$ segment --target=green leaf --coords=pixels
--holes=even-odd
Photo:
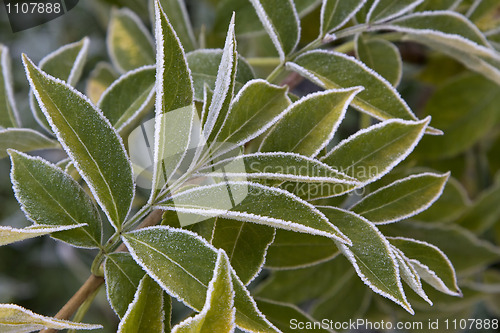
[[[130,254],[117,252],[106,255],[106,260],[104,264],[104,270],[106,286],[106,292],[109,303],[117,315],[121,318],[124,316],[130,303],[134,301],[134,296],[139,286],[140,281],[144,277],[145,273],[139,265],[134,260]]]
[[[172,161],[170,168],[163,172],[164,163],[169,161],[164,158],[174,155],[182,159],[183,155],[178,155],[185,152],[190,140],[191,130],[195,113],[193,110],[193,86],[186,58],[182,46],[165,13],[161,7],[159,1],[155,1],[156,33],[157,46],[156,99],[156,114],[154,128],[154,137],[153,190],[151,194],[150,201],[154,200],[159,191],[168,180],[172,172],[174,172],[180,160]],[[179,126],[182,135],[168,135],[173,126]],[[164,151],[169,147],[171,151]],[[175,144],[171,145],[174,140]]]
[[[256,291],[255,296],[282,302],[297,304],[302,304],[307,301],[319,298],[330,292],[331,289],[342,289],[346,280],[350,279],[354,276],[359,281],[349,261],[342,256],[337,256],[334,260],[308,267],[290,270],[273,271],[268,279],[259,285]]]
[[[369,194],[349,209],[376,224],[382,224],[389,223],[404,219],[415,215],[425,210],[435,202],[439,198],[448,179],[449,173],[441,175],[432,173],[420,173],[422,174],[412,175],[406,178],[400,179]]]
[[[292,152],[312,157],[317,155],[331,140],[344,116],[348,106],[356,94],[363,90],[360,88],[349,88],[351,89],[333,90],[329,90],[310,94],[300,99],[289,107],[282,118],[278,122],[269,132],[261,144],[259,150],[265,152],[273,151]]]
[[[265,180],[292,181],[310,183],[322,183],[345,184],[355,185],[359,184],[355,179],[341,173],[322,163],[317,160],[293,153],[271,153],[257,153],[244,155],[240,155],[219,161],[213,164],[198,170],[201,175],[208,177],[227,178],[231,180],[236,180],[244,178],[251,180]],[[245,168],[236,172],[224,167],[232,163],[237,163],[241,161]]]
[[[87,226],[54,234],[53,237],[79,247],[93,248],[101,246],[102,223],[97,209],[92,201],[76,181],[58,167],[38,157],[34,157],[12,150],[8,150],[12,161],[11,178],[15,195],[21,207],[27,218],[37,224],[58,226],[65,225],[76,225],[87,224]]]
[[[8,48],[0,43],[0,127],[6,128],[11,127],[19,127],[20,125],[19,115],[17,109],[14,97],[10,58]]]
[[[53,329],[57,330],[64,329],[92,330],[102,328],[102,325],[95,325],[72,322],[55,318],[42,316],[34,313],[20,306],[12,304],[0,304],[0,330],[4,333],[26,333],[46,329]]]
[[[406,257],[404,253],[400,250],[394,246],[392,246],[392,250],[394,255],[397,260],[399,267],[399,271],[402,279],[413,291],[423,299],[430,305],[433,305],[432,301],[429,299],[423,288],[420,277],[417,271],[410,261],[410,259]]]
[[[59,143],[34,130],[26,128],[9,128],[4,130],[0,130],[0,158],[3,158],[7,156],[7,149],[11,148],[19,151],[26,152],[43,149],[60,148]]]
[[[117,333],[130,333],[153,332],[164,332],[164,325],[163,321],[164,317],[163,308],[163,293],[161,288],[150,276],[144,276],[141,280],[134,296],[134,300],[129,306],[118,327]]]
[[[376,22],[387,21],[402,15],[412,10],[422,3],[425,0],[376,0],[373,4],[368,13],[366,20],[366,22]]]
[[[337,30],[343,26],[363,7],[367,0],[353,0],[349,1],[335,0],[323,0],[321,11],[321,25],[320,32],[321,36],[325,36],[326,34],[331,33]]]
[[[85,226],[85,224],[77,224],[75,225],[35,225],[28,227],[20,229],[10,227],[6,226],[0,226],[0,246],[9,244],[27,239],[45,235],[51,233],[59,232]]]
[[[455,156],[470,148],[484,136],[494,125],[497,119],[499,119],[497,106],[500,101],[500,86],[476,74],[467,74],[454,79],[439,87],[426,104],[425,113],[432,116],[433,124],[443,129],[445,134],[439,137],[423,138],[416,152],[419,156],[430,159],[442,158]]]
[[[205,83],[213,91],[215,87],[216,80],[223,53],[223,50],[219,49],[201,49],[186,54],[188,64],[192,74],[195,93],[195,99],[198,101],[203,101],[203,91]],[[245,83],[255,78],[255,75],[252,68],[243,57],[238,55],[237,67],[234,87],[236,93],[245,85]]]
[[[351,104],[358,109],[378,119],[382,120],[394,118],[399,118],[405,120],[417,120],[410,108],[391,84],[364,64],[354,58],[341,53],[330,51],[318,50],[307,52],[298,57],[293,63],[287,63],[288,68],[295,71],[326,89],[341,88],[346,88],[356,86],[363,86],[365,89],[357,94]],[[431,134],[437,134],[436,130],[432,130]]]
[[[99,62],[94,69],[90,72],[85,91],[92,103],[97,104],[100,99],[102,95],[111,84],[117,79],[118,79],[118,75],[109,63],[103,62]]]
[[[193,233],[184,230],[161,226],[141,229],[124,235],[123,239],[135,260],[161,285],[164,290],[184,303],[197,311],[201,311],[205,303],[209,283],[213,276],[217,258],[217,250],[203,239]],[[232,281],[235,294],[234,304],[236,309],[236,323],[239,327],[251,332],[278,332],[263,316],[257,308],[254,302],[242,283],[232,270]]]
[[[357,36],[355,47],[357,56],[360,60],[391,83],[394,87],[398,87],[402,74],[402,62],[401,55],[398,48],[393,44],[385,40],[377,38],[373,38],[367,39],[362,36]]]
[[[118,10],[113,10],[109,23],[106,40],[108,52],[113,64],[120,72],[124,73],[142,66],[154,64],[155,60],[154,44],[151,35],[138,16],[132,11],[127,8],[123,8]],[[159,43],[158,45],[159,49],[161,47]]]
[[[283,230],[276,230],[276,234],[272,243],[267,251],[265,267],[271,269],[296,269],[318,264],[331,259],[339,254],[338,249],[333,241],[325,237],[294,232]]]
[[[216,140],[222,127],[226,121],[234,92],[238,58],[236,48],[236,38],[234,30],[234,14],[233,14],[226,37],[224,49],[218,71],[215,86],[204,124],[203,129],[203,135],[211,142]]]
[[[102,94],[97,104],[104,114],[120,133],[126,126],[131,124],[134,120],[139,119],[152,108],[154,99],[155,71],[155,66],[144,66],[123,75],[117,80],[112,83]]]
[[[23,59],[29,81],[42,109],[59,141],[72,160],[75,166],[88,185],[92,193],[114,227],[118,230],[129,212],[134,194],[134,188],[131,165],[121,139],[107,119],[92,104],[85,96],[66,84],[48,75],[35,66],[25,55]],[[106,149],[102,149],[102,143],[106,143]]]
[[[296,306],[292,305],[293,304],[281,303],[264,299],[257,299],[257,304],[269,320],[280,329],[284,332],[287,332],[291,330],[294,332],[310,332],[310,328],[300,328],[299,323],[304,324],[312,323],[317,321],[309,315]],[[313,332],[333,332],[330,330],[324,328],[322,324],[320,328],[315,328]]]
[[[406,299],[400,279],[398,265],[389,243],[375,225],[359,215],[333,207],[321,207],[320,210],[344,233],[351,239],[353,245],[349,247],[343,244],[336,244],[339,248],[349,260],[364,283],[370,287],[373,291],[387,298],[400,305],[411,314],[415,313]]]
[[[383,176],[408,156],[422,137],[428,124],[430,119],[427,118],[418,122],[398,120],[389,120],[372,126],[358,132],[340,143],[325,156],[319,160],[329,165],[333,168],[362,182],[371,182]]]
[[[158,0],[155,1],[156,33],[157,52],[156,59],[156,66],[157,70],[156,77],[156,112],[161,114],[193,104],[193,86],[185,54],[180,41],[179,40]]]
[[[431,222],[448,222],[453,221],[459,217],[470,204],[470,200],[464,187],[459,181],[452,177],[450,177],[447,182],[440,197],[435,201],[431,207],[417,215],[415,219],[420,221]]]
[[[380,226],[383,232],[388,236],[412,238],[424,241],[438,247],[450,260],[453,264],[458,275],[463,276],[472,274],[475,272],[483,270],[485,266],[497,262],[500,255],[500,248],[497,247],[486,241],[482,240],[467,230],[455,225],[449,225],[422,223],[412,220],[410,224],[404,222]]]
[[[480,234],[485,232],[497,224],[500,219],[500,207],[498,204],[498,200],[500,193],[500,184],[497,183],[487,190],[482,192],[479,196],[468,209],[466,209],[464,213],[455,223],[477,234]]]
[[[291,103],[287,95],[287,88],[273,85],[264,80],[250,80],[239,92],[232,102],[228,116],[218,136],[218,142],[232,144],[235,146],[240,146],[263,133],[285,114],[285,110]]]
[[[230,263],[243,284],[247,285],[260,273],[266,257],[266,252],[269,246],[273,242],[275,231],[273,228],[267,226],[232,220],[217,218],[211,244],[217,248],[223,249],[229,257]]]
[[[281,62],[284,62],[287,55],[291,54],[297,46],[300,38],[300,21],[293,1],[289,0],[268,0],[264,1],[258,0],[250,0],[255,9],[259,18],[278,52]]]
[[[39,64],[39,68],[48,74],[54,77],[67,82],[71,86],[75,86],[81,76],[86,59],[90,43],[87,37],[78,42],[65,45],[44,57]],[[51,133],[51,128],[40,107],[36,100],[34,93],[31,88],[29,98],[31,109],[35,118],[40,125],[50,133]]]
[[[191,51],[197,48],[197,45],[192,26],[190,20],[189,15],[187,11],[185,2],[181,0],[159,0],[164,12],[168,14],[168,19],[176,33],[183,46],[186,51]],[[149,3],[153,4],[154,0]]]
[[[212,280],[209,282],[205,304],[201,312],[195,316],[187,319],[173,328],[172,333],[194,333],[211,332],[230,333],[234,331],[235,319],[234,296],[231,270],[228,257],[224,251],[219,250]]]
[[[225,182],[217,184],[195,187],[171,196],[172,201],[157,205],[157,209],[170,210],[176,210],[177,212],[194,213],[204,216],[214,217],[214,216],[266,225],[277,228],[299,232],[309,233],[332,238],[344,243],[349,243],[349,240],[340,233],[335,226],[328,222],[325,216],[310,204],[283,190],[247,182]]]
[[[410,261],[414,268],[422,279],[441,292],[454,296],[460,296],[461,292],[458,286],[454,268],[450,261],[440,249],[433,245],[425,242],[407,238],[397,237],[388,239],[392,245],[401,250]]]

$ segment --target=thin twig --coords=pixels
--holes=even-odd
[[[92,295],[104,282],[104,278],[92,274],[80,288],[54,317],[58,319],[69,320],[90,295]],[[159,222],[162,216],[163,212],[162,210],[155,210],[147,216],[137,228],[139,229],[155,225]],[[126,252],[127,250],[126,246],[122,243],[114,252]],[[40,333],[54,333],[58,331],[52,329],[45,329],[40,331]]]

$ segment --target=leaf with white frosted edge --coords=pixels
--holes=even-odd
[[[198,101],[203,101],[203,93],[204,85],[207,84],[212,91],[214,90],[220,63],[223,55],[223,50],[219,49],[200,49],[186,54],[187,61],[192,74],[195,93],[195,99]],[[235,94],[245,85],[245,83],[255,78],[255,75],[252,68],[244,58],[239,55],[238,56],[236,75],[234,85]]]
[[[439,198],[448,179],[450,174],[421,173],[400,179],[369,194],[349,209],[376,224],[385,224],[411,217],[425,210],[429,207]]]
[[[452,264],[446,255],[437,247],[431,244],[413,239],[400,237],[388,238],[391,244],[403,252],[422,279],[441,292],[454,296],[462,296],[461,292],[457,284],[457,280],[455,270]]]
[[[75,86],[81,76],[85,64],[90,42],[88,38],[86,37],[80,41],[65,45],[44,57],[39,64],[39,68],[48,74],[52,76],[67,82],[70,86]],[[40,107],[37,102],[34,94],[32,90],[30,90],[29,100],[31,109],[35,118],[40,125],[50,133],[51,133],[51,128]]]
[[[192,188],[171,196],[172,201],[156,205],[156,208],[166,210],[175,210],[179,212],[194,213],[204,216],[214,217],[215,216],[247,222],[251,222],[266,225],[277,228],[318,235],[335,239],[343,243],[349,244],[350,242],[335,226],[331,224],[325,216],[312,205],[282,189],[273,188],[250,182],[228,182]]]
[[[335,170],[329,166],[315,159],[293,153],[270,152],[268,153],[256,153],[237,156],[222,160],[203,168],[198,169],[199,173],[204,176],[223,178],[226,177],[231,180],[233,178],[245,178],[249,180],[260,180],[265,179],[283,181],[290,181],[312,183],[326,183],[360,185],[360,183],[355,179]],[[233,172],[228,168],[223,168],[230,163],[235,163],[241,160],[245,168],[237,172]]]
[[[273,241],[275,232],[274,228],[263,225],[219,218],[217,218],[213,232],[211,243],[217,248],[223,249],[230,258],[230,263],[243,284],[248,285],[260,272],[266,258],[266,252],[269,246]]]
[[[139,265],[137,264],[129,253],[116,252],[108,254],[104,263],[104,272],[107,298],[111,306],[117,315],[121,318],[124,316],[130,303],[132,303],[139,284],[145,273]]]
[[[362,86],[348,89],[336,89],[313,93],[306,96],[289,106],[285,114],[269,132],[262,142],[259,151],[265,152],[274,151],[293,152],[307,156],[314,157],[331,141],[340,123],[344,118],[348,106],[357,93],[363,90]]]
[[[367,0],[353,0],[349,1],[337,0],[323,0],[321,11],[321,25],[320,32],[322,37],[329,33],[333,32],[337,30],[343,26],[363,7]]]
[[[366,22],[377,23],[387,21],[402,15],[414,9],[425,0],[376,0],[373,4],[369,11],[367,15]]]
[[[354,58],[341,53],[331,51],[319,50],[307,52],[299,56],[292,62],[287,62],[287,67],[326,89],[344,88],[356,86],[363,86],[365,89],[357,94],[351,103],[352,106],[378,119],[383,120],[394,118],[406,120],[418,120],[409,107],[396,90],[389,82],[369,68],[365,64]],[[442,133],[440,131],[428,129],[429,133],[434,134]]]
[[[11,148],[19,151],[26,152],[44,149],[51,149],[60,148],[60,144],[55,140],[49,138],[37,131],[27,128],[7,128],[9,129],[0,130],[0,158],[3,158],[7,156],[7,149]]]
[[[267,0],[263,1],[259,0],[250,0],[255,9],[260,20],[278,52],[281,62],[285,61],[287,55],[293,52],[297,46],[300,38],[300,21],[294,4],[292,0]]]
[[[200,313],[193,317],[187,319],[177,325],[173,328],[172,333],[200,333],[205,332],[230,333],[234,332],[235,322],[234,294],[232,281],[231,268],[227,254],[223,250],[219,250],[213,276],[208,286],[207,294],[205,304]]]
[[[189,51],[193,50],[197,48],[197,44],[196,39],[194,35],[192,25],[186,7],[185,1],[181,0],[160,0],[161,7],[163,8],[164,12],[168,14],[168,18],[177,35],[183,46],[185,50]],[[150,0],[150,10],[154,5],[154,0]],[[152,17],[152,21],[154,21],[154,17]],[[151,11],[154,13],[154,10]]]
[[[376,38],[365,39],[362,35],[356,37],[355,42],[355,48],[357,57],[369,67],[386,79],[395,87],[398,86],[402,76],[402,62],[401,55],[398,48],[390,42],[382,39]]]
[[[0,304],[0,331],[4,333],[26,333],[41,330],[46,328],[59,330],[64,329],[93,330],[102,328],[102,326],[98,325],[79,323],[48,317],[33,313],[33,312],[15,304]]]
[[[154,64],[155,60],[154,44],[151,35],[138,16],[134,12],[127,8],[114,9],[109,22],[106,41],[108,52],[113,64],[120,72],[124,73],[142,66]]]
[[[423,37],[440,44],[460,50],[467,53],[479,56],[483,56],[500,61],[500,56],[491,46],[485,37],[477,27],[464,16],[455,12],[449,11],[434,11],[430,12],[421,12],[410,14],[392,21],[387,24],[376,25],[373,30],[389,30],[401,32],[417,37]]]
[[[259,298],[256,301],[259,307],[269,320],[284,332],[288,332],[291,329],[295,332],[303,333],[311,330],[307,328],[305,329],[297,328],[291,328],[293,322],[294,323],[310,323],[317,322],[317,320],[293,304],[283,303],[265,299]],[[314,332],[328,332],[332,333],[333,331],[324,327],[322,324],[320,328],[315,327]]]
[[[271,84],[264,80],[258,79],[247,82],[235,97],[231,104],[228,116],[218,136],[218,142],[232,144],[235,146],[240,146],[263,133],[280,119],[282,118],[291,102],[287,95],[288,91],[287,87],[281,87]]]
[[[103,115],[84,95],[65,83],[48,75],[35,66],[25,55],[23,59],[28,79],[43,111],[59,141],[90,189],[92,193],[114,227],[118,230],[128,214],[130,209],[135,190],[132,174],[132,168],[122,141],[117,132]],[[101,149],[104,142],[107,149]]]
[[[432,306],[433,304],[423,289],[420,277],[408,258],[398,249],[392,245],[392,250],[395,257],[397,259],[400,271],[401,277],[406,284],[418,295],[423,299],[430,305]]]
[[[106,62],[99,62],[95,67],[90,73],[86,84],[85,93],[94,104],[97,104],[102,95],[106,90],[119,76],[110,64]]]
[[[164,332],[164,325],[163,321],[164,317],[163,308],[163,292],[160,286],[150,277],[146,275],[141,280],[135,293],[133,302],[129,306],[118,327],[117,333],[131,333],[154,332]]]
[[[6,226],[0,226],[0,246],[1,246],[28,239],[52,233],[69,230],[85,226],[87,224],[78,224],[74,225],[35,225],[28,227],[20,229],[10,227]]]
[[[421,121],[388,120],[359,131],[355,134],[342,141],[320,160],[335,169],[362,182],[372,182],[380,178],[391,170],[409,155],[422,137],[430,120],[431,119],[427,118]]]
[[[150,111],[154,103],[155,70],[155,66],[144,66],[126,73],[115,81],[103,92],[97,105],[114,126],[119,132],[136,119],[140,118],[146,112]]]
[[[234,30],[235,26],[234,17],[233,13],[226,37],[225,44],[218,71],[214,89],[211,101],[203,128],[203,135],[211,142],[216,140],[229,112],[230,105],[233,98],[238,58],[236,48],[236,38]]]
[[[205,303],[209,283],[213,276],[217,258],[217,249],[199,236],[189,231],[162,226],[141,229],[121,236],[134,258],[153,279],[160,284],[164,290],[198,312],[201,311]],[[250,332],[279,332],[258,310],[255,303],[241,281],[231,268],[233,287],[235,294],[234,304],[236,309],[236,324],[241,328]]]
[[[267,251],[265,267],[273,270],[296,269],[316,265],[332,259],[338,255],[339,251],[334,242],[330,239],[319,236],[293,232],[284,230],[276,230],[276,234],[273,242]]]
[[[487,241],[481,239],[469,231],[456,225],[452,224],[445,225],[441,224],[420,223],[416,221],[403,222],[379,226],[383,233],[388,236],[412,238],[422,240],[438,247],[450,260],[459,276],[464,276],[473,274],[484,270],[484,267],[497,262],[500,255],[500,248]]]
[[[27,218],[37,224],[46,225],[79,225],[86,223],[86,227],[71,230],[52,235],[53,237],[78,247],[97,248],[101,247],[102,223],[97,208],[89,197],[78,183],[61,169],[39,157],[34,157],[12,150],[8,150],[12,162],[11,177],[14,193],[21,207]]]
[[[12,76],[11,69],[11,65],[8,48],[0,43],[0,127],[6,128],[11,127],[19,127],[20,125],[19,115],[17,109],[14,97]]]
[[[357,214],[333,207],[320,207],[319,209],[344,233],[351,239],[353,246],[348,246],[338,243],[338,247],[352,264],[358,274],[365,284],[369,286],[372,290],[400,305],[411,314],[414,313],[410,305],[407,301],[400,279],[398,263],[391,249],[391,245],[374,224]]]

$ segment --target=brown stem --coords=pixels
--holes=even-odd
[[[104,282],[104,278],[92,274],[80,288],[54,317],[58,319],[69,320],[73,315],[89,296],[97,290]],[[149,214],[136,229],[139,229],[154,225],[158,223],[162,216],[163,212],[162,210],[155,210]],[[127,250],[126,246],[122,243],[116,250],[115,252],[126,252]],[[54,333],[58,331],[52,329],[45,329],[40,331],[40,333]]]

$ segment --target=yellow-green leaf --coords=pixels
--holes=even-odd
[[[48,317],[36,314],[31,311],[17,305],[11,304],[0,304],[0,331],[3,333],[26,333],[40,330],[48,328],[57,330],[66,329],[91,330],[102,328],[102,325],[95,325],[79,323]]]
[[[87,82],[85,91],[90,100],[95,104],[97,104],[102,95],[111,84],[117,79],[118,79],[118,75],[109,63],[103,62],[99,62],[96,66],[90,73]]]
[[[323,162],[335,169],[362,182],[371,182],[383,176],[408,156],[422,137],[425,131],[430,119],[427,118],[421,121],[389,120],[372,126],[360,131],[343,141],[334,148],[325,156],[320,159]]]
[[[422,173],[398,180],[369,194],[349,209],[376,224],[382,224],[389,223],[404,219],[415,215],[425,210],[437,200],[441,194],[449,176],[449,173],[442,175],[430,173]]]
[[[212,280],[209,282],[205,304],[201,312],[195,316],[187,319],[173,328],[172,333],[203,333],[207,332],[230,333],[234,332],[235,318],[234,295],[230,265],[228,256],[223,250],[219,250]]]
[[[85,224],[78,224],[76,225],[35,225],[28,227],[20,229],[4,226],[0,226],[0,246],[40,236],[45,235],[50,233],[63,231],[81,227]]]
[[[134,296],[134,300],[129,306],[118,327],[117,333],[132,333],[155,332],[164,332],[164,327],[163,296],[163,292],[160,286],[149,276],[144,276],[141,280]]]
[[[23,152],[27,152],[36,150],[56,148],[60,148],[59,143],[55,140],[51,139],[36,131],[28,128],[7,128],[9,129],[0,130],[0,158],[3,158],[7,156],[7,149],[14,149]]]
[[[300,99],[289,107],[282,118],[278,122],[268,133],[261,144],[259,150],[265,152],[273,151],[286,152],[292,152],[311,157],[316,156],[331,140],[344,116],[348,106],[356,94],[363,90],[360,88],[349,88],[351,89],[329,90],[310,94]]]
[[[375,0],[367,15],[366,22],[376,22],[387,21],[392,19],[412,10],[423,2],[425,0]]]
[[[14,97],[10,58],[8,48],[0,43],[0,127],[6,128],[11,127],[16,127],[20,126],[20,122]]]
[[[138,230],[124,235],[123,239],[135,260],[140,264],[143,269],[161,285],[164,290],[184,303],[197,311],[201,311],[205,303],[208,287],[213,275],[217,258],[217,250],[203,239],[192,232],[163,226],[158,226]],[[235,294],[234,304],[236,309],[236,324],[242,329],[252,332],[279,332],[271,323],[267,321],[257,308],[253,300],[241,281],[232,270],[231,274],[233,287]]]
[[[322,37],[329,33],[333,32],[337,30],[346,24],[363,6],[366,2],[366,0],[352,0],[348,1],[338,0],[323,0],[321,11],[321,25],[320,32]]]
[[[107,46],[109,54],[114,66],[122,73],[147,65],[155,64],[155,56],[153,42],[151,35],[138,16],[134,12],[127,8],[123,8],[118,10],[113,10],[108,26],[107,39]]]

